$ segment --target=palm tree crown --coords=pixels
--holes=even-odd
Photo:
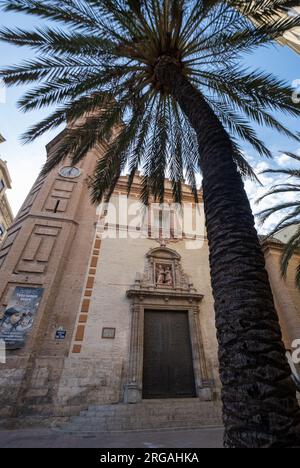
[[[299,117],[300,109],[291,99],[292,89],[287,85],[266,72],[245,70],[240,64],[240,56],[281,36],[283,32],[300,24],[300,17],[282,18],[279,14],[282,10],[298,5],[297,1],[258,0],[254,2],[235,0],[228,1],[210,0],[71,0],[2,0],[4,10],[26,13],[55,21],[59,26],[44,26],[33,31],[1,28],[0,39],[21,46],[29,46],[37,52],[37,58],[2,70],[1,75],[7,85],[39,83],[21,98],[19,105],[23,112],[56,104],[58,108],[44,120],[32,127],[24,136],[24,141],[29,142],[68,120],[73,122],[84,115],[88,117],[69,128],[61,142],[46,164],[43,172],[47,172],[71,154],[75,165],[89,150],[105,140],[111,141],[103,158],[98,161],[91,184],[93,202],[99,202],[105,194],[110,195],[119,176],[125,169],[129,170],[129,191],[135,173],[140,166],[144,175],[141,199],[147,204],[150,195],[162,201],[164,197],[164,179],[167,173],[172,182],[175,201],[181,202],[181,184],[185,176],[197,199],[196,173],[199,169],[198,147],[194,131],[175,99],[159,78],[156,67],[164,61],[173,62],[199,91],[232,136],[233,155],[241,173],[246,176],[256,177],[237,144],[236,136],[246,140],[262,155],[271,156],[270,152],[252,128],[251,121],[274,128],[286,135],[298,138],[271,114],[276,109]],[[260,19],[260,26],[255,26],[246,16]],[[117,136],[111,139],[116,125],[119,129]]]
[[[276,225],[269,234],[270,237],[273,236],[281,230],[294,227],[295,231],[285,246],[281,260],[281,265],[282,275],[286,278],[289,264],[293,255],[299,251],[300,245],[300,169],[294,168],[285,168],[283,169],[268,169],[263,172],[265,173],[278,174],[293,179],[290,183],[282,183],[274,186],[265,194],[256,201],[259,203],[266,198],[273,195],[290,194],[296,195],[291,201],[283,202],[277,204],[260,212],[259,217],[262,224],[274,214],[282,211],[282,218]],[[296,273],[296,285],[300,290],[300,263]],[[286,155],[300,163],[300,157],[294,153],[287,152]]]

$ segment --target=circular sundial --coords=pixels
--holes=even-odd
[[[75,167],[68,166],[60,169],[59,173],[62,177],[67,178],[76,178],[80,176],[81,175],[81,171],[79,168]]]

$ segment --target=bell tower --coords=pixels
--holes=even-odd
[[[69,161],[54,170],[46,177],[39,176],[18,214],[0,251],[0,322],[1,326],[0,339],[5,341],[8,349],[6,356],[6,364],[1,366],[0,393],[4,395],[1,402],[0,416],[13,417],[20,414],[19,410],[30,412],[30,405],[39,403],[43,406],[49,404],[65,357],[69,351],[84,287],[96,230],[96,207],[91,204],[87,182],[103,149],[99,148],[89,153],[78,166],[72,167]],[[50,158],[52,151],[63,136],[64,131],[47,146],[47,154]]]

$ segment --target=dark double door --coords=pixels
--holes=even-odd
[[[144,339],[144,357],[143,380],[143,398],[147,399],[164,398],[183,398],[196,396],[191,343],[189,325],[188,312],[182,311],[165,311],[145,310]]]

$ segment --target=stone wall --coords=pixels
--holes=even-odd
[[[107,359],[103,358],[79,358],[70,357],[65,359],[63,371],[59,380],[58,389],[56,400],[57,405],[67,406],[82,405],[83,400],[86,405],[107,404],[119,403],[122,399],[122,390],[120,384],[122,377],[123,364],[122,359],[111,358]]]

